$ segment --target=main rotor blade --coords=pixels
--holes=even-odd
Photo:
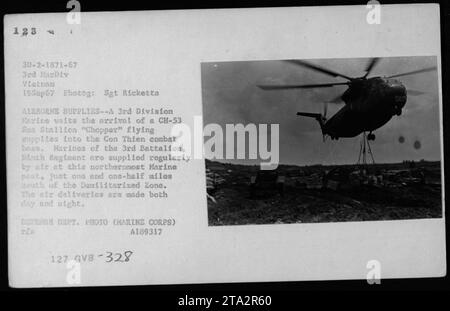
[[[407,95],[418,96],[424,94],[426,94],[426,92],[419,91],[410,89],[407,89]]]
[[[426,68],[409,72],[398,74],[392,75],[387,77],[387,78],[391,78],[403,76],[415,74],[436,70],[437,67],[429,67],[431,68]]]
[[[258,85],[258,87],[264,90],[274,90],[293,89],[316,88],[320,88],[331,87],[337,85],[347,85],[350,83],[346,82],[342,82],[340,83],[336,83],[316,84],[296,85]]]
[[[380,58],[372,58],[368,65],[366,69],[366,75],[365,73],[364,77],[367,77],[373,69],[378,62],[379,62]]]
[[[353,80],[353,78],[347,76],[322,67],[305,62],[301,60],[285,60],[285,62],[289,62],[294,64],[306,67],[323,73],[333,77],[342,77],[348,80]]]

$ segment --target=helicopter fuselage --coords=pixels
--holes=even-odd
[[[380,77],[375,77],[367,79],[354,79],[341,98],[347,104],[334,115],[323,123],[322,128],[323,134],[329,135],[333,139],[337,139],[341,137],[354,137],[364,132],[371,132],[379,128],[385,124],[395,115],[400,115],[407,100],[406,88],[399,80]]]

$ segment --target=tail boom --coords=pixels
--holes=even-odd
[[[324,126],[326,119],[324,116],[319,113],[313,113],[301,112],[297,112],[297,115],[300,116],[313,118],[317,120],[319,124],[323,135],[327,135],[326,134],[324,131]]]

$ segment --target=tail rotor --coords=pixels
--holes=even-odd
[[[322,115],[324,120],[326,120],[328,108],[328,102],[324,102],[323,105],[323,113]]]
[[[322,118],[321,127],[322,131],[323,141],[324,143],[326,140],[326,134],[324,132],[322,127],[325,122],[326,122],[327,118],[328,106],[328,102],[324,102],[323,105],[323,111]]]
[[[326,123],[327,117],[326,119],[328,108],[328,104],[329,103],[325,102],[323,104],[323,112],[322,114],[318,113],[298,112],[297,113],[298,116],[308,117],[313,118],[319,123],[322,133],[323,137],[323,141],[325,141],[326,134],[324,131],[324,124]]]

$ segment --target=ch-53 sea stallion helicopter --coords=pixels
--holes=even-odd
[[[412,90],[407,90],[403,84],[398,80],[393,78],[436,70],[436,66],[392,75],[385,77],[368,77],[380,58],[372,58],[366,68],[366,72],[363,76],[355,78],[300,60],[284,60],[287,62],[314,70],[333,77],[341,77],[348,81],[341,82],[318,84],[292,85],[257,85],[264,90],[277,90],[296,89],[319,88],[332,87],[338,85],[347,85],[348,89],[343,94],[328,103],[337,103],[342,100],[345,104],[338,112],[328,119],[326,118],[327,108],[327,103],[325,103],[323,114],[318,113],[298,112],[296,115],[315,118],[319,122],[324,139],[327,135],[334,139],[349,137],[354,137],[362,133],[366,139],[365,133],[370,132],[367,136],[367,140],[375,140],[375,136],[372,132],[386,124],[394,115],[401,115],[402,109],[405,105],[407,100],[407,95],[421,95],[423,92]]]

